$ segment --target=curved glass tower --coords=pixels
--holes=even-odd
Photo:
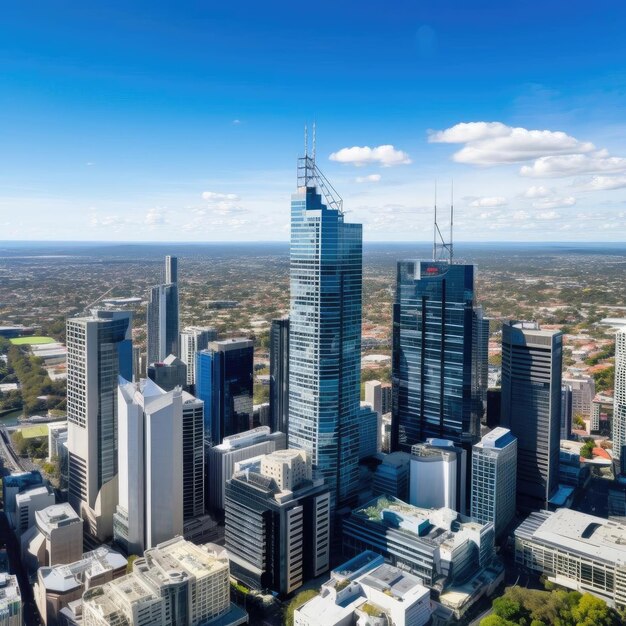
[[[362,306],[362,225],[345,223],[341,200],[310,157],[305,155],[298,163],[298,192],[292,196],[291,215],[289,350],[289,416],[288,437],[289,447],[304,449],[311,455],[314,469],[325,479],[331,490],[331,509],[352,503],[356,495],[358,482],[358,419],[360,403],[361,310]]]

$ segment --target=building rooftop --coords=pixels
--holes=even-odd
[[[502,449],[516,440],[516,437],[512,434],[510,430],[502,427],[497,427],[482,437],[481,441],[477,443],[474,447],[479,448],[487,448]]]
[[[626,565],[626,524],[589,515],[565,508],[561,508],[553,513],[546,511],[531,514],[515,531],[516,536],[547,543],[556,547],[562,547],[568,550],[595,560],[601,560],[610,564]]]
[[[10,602],[17,600],[21,600],[21,596],[17,578],[16,576],[5,573],[0,573],[0,612]]]
[[[283,433],[271,433],[269,426],[260,426],[250,430],[240,433],[225,437],[224,438],[221,444],[213,447],[214,450],[225,451],[237,448],[249,446],[260,441],[266,440],[268,438]]]
[[[82,523],[81,519],[76,513],[69,503],[60,503],[48,507],[35,513],[38,528],[53,529],[75,523]]]

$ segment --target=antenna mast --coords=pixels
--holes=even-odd
[[[452,241],[453,231],[453,186],[451,193],[450,216],[450,237],[449,241],[446,241],[439,227],[437,220],[436,189],[435,185],[435,200],[434,223],[433,259],[433,260],[438,261],[447,260],[451,265],[453,260],[453,245]]]

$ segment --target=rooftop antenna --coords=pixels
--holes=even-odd
[[[450,230],[449,253],[449,261],[451,265],[453,262],[453,228],[454,206],[454,192],[453,179],[451,179],[451,193],[450,216]]]
[[[451,264],[453,260],[453,245],[452,241],[453,229],[453,186],[451,192],[450,217],[450,237],[449,241],[446,241],[439,227],[437,220],[437,207],[436,203],[437,199],[436,192],[436,184],[435,186],[434,229],[433,254],[433,260],[438,261],[447,261]]]
[[[313,125],[313,136],[312,153],[312,157],[313,163],[315,166],[316,156],[316,123],[314,120]]]

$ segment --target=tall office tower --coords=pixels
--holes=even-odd
[[[572,389],[570,385],[566,384],[562,384],[561,391],[561,410],[560,433],[560,440],[568,440],[572,431],[572,419],[573,415],[572,410]]]
[[[370,405],[377,414],[378,418],[377,425],[377,439],[376,444],[378,453],[382,451],[383,427],[383,395],[381,382],[376,380],[374,380],[365,382],[365,402]]]
[[[502,534],[515,515],[516,497],[517,440],[508,429],[498,427],[487,434],[478,443],[473,446],[472,455],[471,517],[481,523],[493,522],[496,537]]]
[[[485,317],[482,306],[475,306],[473,316],[473,327],[472,331],[473,339],[473,350],[472,363],[473,371],[472,375],[473,395],[477,404],[476,409],[481,419],[486,418],[488,382],[489,354],[490,319]]]
[[[183,448],[182,393],[180,389],[166,392],[149,379],[144,379],[138,383],[130,383],[121,379],[118,391],[119,485],[119,501],[114,518],[114,534],[116,542],[122,546],[128,554],[141,554],[144,550],[183,533]]]
[[[253,414],[253,344],[251,340],[239,338],[210,342],[208,349],[198,352],[196,362],[196,396],[205,402],[205,438],[209,439],[213,445],[219,445],[225,437],[249,430],[252,426]]]
[[[616,333],[615,360],[614,403],[613,421],[612,426],[613,452],[613,456],[618,460],[622,459],[622,468],[625,465],[624,460],[626,456],[626,329],[621,329]]]
[[[289,403],[289,316],[272,320],[270,335],[270,427],[272,431],[279,431],[287,433],[288,427]]]
[[[167,284],[177,284],[178,280],[177,279],[177,257],[166,255],[165,260],[164,283]]]
[[[112,522],[117,500],[117,395],[118,375],[131,380],[133,371],[131,328],[131,313],[126,311],[94,310],[91,317],[67,319],[67,394],[69,473],[69,502],[87,522],[87,533],[102,541],[112,536],[113,529]]]
[[[147,369],[148,378],[154,382],[165,391],[170,391],[177,387],[185,388],[187,379],[187,365],[179,358],[171,354],[162,361],[150,364]]]
[[[179,323],[178,300],[178,288],[176,284],[163,284],[151,288],[147,310],[147,359],[149,364],[162,361],[170,354],[179,355]]]
[[[583,375],[575,378],[563,378],[563,383],[569,385],[572,391],[572,415],[579,415],[588,420],[591,416],[593,400],[595,396],[595,382],[593,377]]]
[[[431,438],[443,438],[469,447],[479,439],[480,431],[482,389],[486,382],[482,380],[485,335],[483,323],[477,320],[482,311],[474,304],[474,265],[449,264],[443,261],[399,261],[397,269],[397,287],[393,311],[393,348],[392,371],[393,397],[392,449],[409,450],[412,444]]]
[[[180,358],[187,366],[187,385],[192,393],[195,392],[194,386],[196,382],[196,356],[198,352],[206,349],[211,341],[217,340],[217,329],[209,327],[202,327],[190,326],[184,328],[180,334]]]
[[[205,511],[205,486],[204,482],[205,470],[204,402],[183,390],[182,395],[183,458],[183,517],[184,521],[203,515]]]
[[[290,447],[306,450],[311,456],[314,469],[322,475],[331,489],[332,510],[353,502],[358,488],[358,418],[360,406],[361,311],[362,307],[362,225],[345,223],[341,200],[316,166],[313,158],[306,155],[298,161],[298,191],[292,196],[291,207],[289,353],[289,410],[288,439]]]
[[[518,440],[517,465],[517,504],[522,510],[545,509],[558,486],[561,408],[562,332],[542,329],[534,322],[506,322],[502,329],[502,372],[501,425],[509,429]]]
[[[226,484],[225,501],[225,545],[230,558],[233,577],[256,589],[271,589],[281,594],[287,594],[298,588],[307,580],[318,576],[329,569],[330,561],[330,496],[328,488],[321,477],[313,481],[310,458],[304,450],[287,449],[274,452],[261,458],[259,471],[247,470],[236,473]]]

